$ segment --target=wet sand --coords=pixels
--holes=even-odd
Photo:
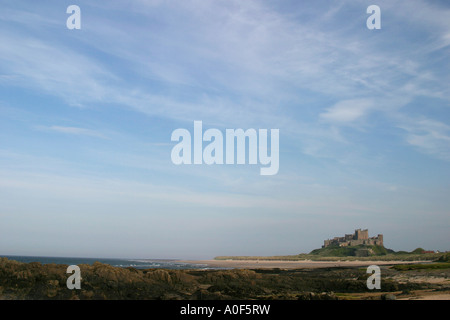
[[[411,263],[422,263],[425,261],[317,261],[307,260],[297,261],[275,260],[181,260],[177,262],[184,263],[206,265],[204,266],[215,268],[238,268],[247,269],[270,268],[290,269],[313,268],[345,267],[354,267],[374,265],[382,266],[383,265],[406,264]]]

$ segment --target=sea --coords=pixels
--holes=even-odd
[[[210,267],[204,264],[193,264],[180,262],[179,260],[169,259],[127,259],[105,258],[93,258],[71,257],[56,257],[34,256],[22,256],[0,255],[0,257],[5,257],[10,260],[14,260],[25,263],[34,262],[39,262],[42,264],[48,264],[52,263],[57,264],[73,265],[86,264],[92,265],[94,262],[98,262],[110,265],[116,267],[132,267],[138,269],[160,268],[169,269],[199,269],[203,270],[218,269],[223,269],[225,268]]]

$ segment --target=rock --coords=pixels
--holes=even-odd
[[[46,292],[47,297],[52,298],[56,297],[58,293],[59,287],[59,281],[57,280],[49,280],[47,284],[47,294]]]
[[[153,280],[160,281],[170,284],[172,283],[172,280],[170,275],[168,271],[161,269],[157,269],[153,271],[151,271],[146,273],[146,277]]]

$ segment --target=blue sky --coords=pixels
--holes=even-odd
[[[445,1],[194,1],[32,1],[6,1],[2,1],[0,16],[0,254],[64,256],[156,258],[211,258],[218,255],[269,255],[308,252],[321,246],[324,239],[352,232],[357,228],[368,228],[370,237],[383,232],[386,246],[395,250],[412,250],[418,247],[435,250],[448,250],[450,219],[450,5]],[[260,176],[259,165],[173,165],[170,156],[174,143],[170,138],[174,129],[185,128],[192,132],[194,120],[202,120],[204,128],[280,129],[280,167],[277,176]],[[81,30],[66,29],[67,7],[73,3],[81,8]],[[381,8],[381,30],[368,30],[366,8],[375,3]]]

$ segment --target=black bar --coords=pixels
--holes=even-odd
[[[25,315],[29,312],[30,316],[38,314],[56,316],[56,318],[63,318],[67,316],[82,317],[91,316],[95,317],[116,316],[120,314],[129,314],[131,319],[136,315],[145,315],[147,319],[158,319],[162,318],[175,319],[294,319],[333,317],[349,317],[353,314],[358,314],[365,319],[373,318],[384,319],[393,315],[391,311],[400,312],[402,316],[415,315],[424,310],[428,310],[437,315],[448,306],[448,301],[416,301],[412,300],[400,301],[383,301],[379,300],[369,301],[303,301],[281,300],[220,300],[216,301],[206,300],[180,300],[174,301],[170,300],[156,301],[158,300],[136,301],[124,300],[116,301],[112,300],[100,301],[71,301],[65,300],[53,301],[47,300],[39,301],[35,300],[23,301],[0,301],[0,308],[4,314],[9,310],[15,314]],[[264,309],[259,306],[266,306]],[[209,310],[213,310],[212,315]]]

